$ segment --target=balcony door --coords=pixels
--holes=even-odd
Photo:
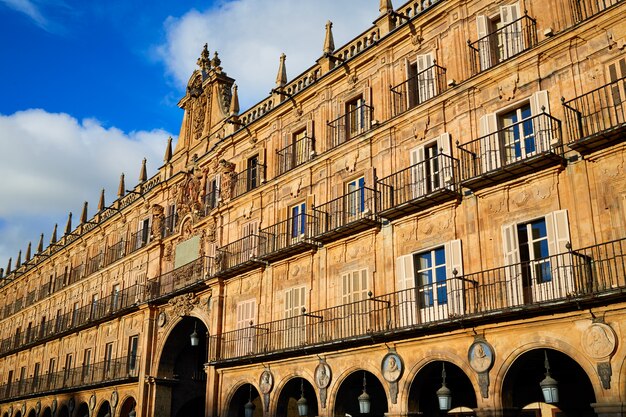
[[[284,339],[284,347],[296,347],[304,344],[306,340],[306,335],[305,318],[302,314],[302,310],[305,306],[306,288],[305,286],[291,288],[285,291],[285,311],[284,316],[286,320],[286,333]]]
[[[254,326],[256,325],[256,300],[254,299],[249,300],[238,303],[236,309],[236,326],[240,333],[241,338],[236,338],[234,342],[238,344],[233,350],[236,352],[236,356],[246,356],[255,352],[256,348],[256,330]]]
[[[292,244],[296,243],[302,240],[306,235],[306,204],[307,203],[303,202],[291,207],[290,228],[290,238]]]
[[[483,71],[517,54],[525,49],[525,42],[523,34],[519,3],[512,3],[514,4],[500,6],[499,13],[493,16],[478,15],[476,20],[477,24],[477,29],[480,66],[480,70]]]
[[[365,115],[365,103],[364,98],[360,97],[346,103],[345,111],[346,111],[345,117],[346,135],[346,139],[349,139],[358,135],[363,132],[366,128],[365,124],[366,120]]]
[[[452,166],[450,157],[450,136],[447,132],[438,137],[433,141],[412,150],[410,154],[411,166],[410,174],[411,188],[411,198],[415,199],[429,194],[442,188],[452,181]]]
[[[615,119],[614,124],[619,124],[626,123],[626,58],[622,58],[608,66],[609,81],[611,84],[611,90],[610,107],[615,108],[614,115],[610,115],[610,119]]]
[[[346,224],[360,219],[365,211],[365,188],[364,176],[346,183],[345,187],[346,197],[345,204]]]

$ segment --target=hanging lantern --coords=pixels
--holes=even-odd
[[[363,386],[363,391],[361,395],[359,395],[358,399],[359,405],[359,409],[361,414],[368,414],[370,413],[371,405],[370,396],[367,394],[366,389],[366,375],[364,371]]]
[[[255,408],[255,405],[252,403],[251,396],[252,385],[250,385],[249,398],[248,402],[244,405],[244,413],[245,417],[253,417]]]
[[[195,346],[194,347],[199,345],[199,337],[196,330],[196,324],[194,321],[194,330],[190,337],[191,346]]]
[[[302,378],[301,383],[301,396],[299,400],[297,402],[298,413],[300,417],[304,417],[308,415],[308,406],[306,398],[304,397],[303,388],[303,382],[304,380]]]
[[[436,394],[438,399],[439,407],[440,411],[447,411],[451,409],[451,402],[452,398],[451,391],[446,385],[446,380],[445,363],[443,363],[442,368],[442,386],[437,390]]]
[[[540,383],[541,388],[545,403],[550,404],[558,403],[559,401],[558,383],[555,379],[551,377],[550,372],[550,368],[548,359],[547,355],[547,351],[544,351],[545,359],[544,365],[546,370],[545,377]]]

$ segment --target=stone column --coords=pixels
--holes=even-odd
[[[621,417],[626,415],[626,403],[620,402],[604,402],[602,403],[592,403],[591,405],[596,413],[598,417]]]

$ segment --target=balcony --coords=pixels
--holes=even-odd
[[[110,265],[114,263],[125,256],[126,251],[126,243],[122,238],[116,243],[107,247],[105,251],[104,262],[104,266]]]
[[[204,216],[206,216],[213,210],[217,208],[220,201],[220,192],[218,188],[214,188],[207,193],[204,198]]]
[[[247,361],[264,360],[271,356],[285,356],[319,352],[326,350],[393,340],[404,334],[411,336],[436,333],[489,322],[500,322],[505,319],[513,320],[563,311],[577,310],[605,304],[611,300],[623,300],[626,287],[626,238],[556,255],[541,259],[449,278],[444,281],[378,296],[347,304],[302,314],[294,317],[264,323],[209,337],[209,361],[216,365],[243,360]]]
[[[433,65],[411,77],[407,80],[391,88],[393,107],[393,116],[396,116],[442,93],[446,90],[446,69],[434,63]]]
[[[236,198],[260,186],[265,180],[265,165],[258,164],[234,175],[233,182],[232,198]]]
[[[380,221],[377,215],[377,211],[379,200],[379,192],[373,189],[365,187],[360,187],[353,191],[347,193],[340,197],[330,201],[317,207],[313,207],[313,215],[319,223],[319,227],[312,238],[315,240],[324,243],[376,227],[380,226]]]
[[[207,257],[202,257],[161,275],[154,280],[148,282],[147,289],[147,298],[151,301],[168,298],[197,285],[204,282],[207,278],[213,275],[214,269],[213,258]]]
[[[88,276],[98,271],[103,267],[104,259],[104,254],[101,252],[96,255],[88,259],[86,263],[86,270],[85,275]],[[61,287],[62,285],[58,287],[55,283],[55,289]]]
[[[475,190],[513,179],[551,167],[564,164],[563,149],[561,133],[561,122],[545,112],[499,129],[490,134],[464,144],[458,145],[459,150],[462,185],[470,189]]]
[[[14,400],[59,392],[64,392],[80,390],[91,387],[126,382],[136,381],[139,374],[139,356],[111,359],[89,365],[82,366],[16,381],[6,384],[0,385],[0,401]]]
[[[85,266],[84,264],[80,264],[75,266],[70,270],[70,278],[68,284],[69,285],[73,284],[81,280],[85,277]]]
[[[148,244],[149,238],[148,232],[145,228],[131,234],[127,242],[126,251],[126,256],[140,249]]]
[[[473,42],[468,41],[468,46],[470,50],[470,63],[473,75],[484,71],[500,63],[512,58],[533,47],[537,44],[536,21],[525,13],[525,15],[489,34]]]
[[[327,122],[327,135],[328,139],[327,150],[332,149],[370,130],[372,119],[373,107],[363,104],[348,112],[342,116],[330,122]]]
[[[217,249],[215,260],[215,264],[216,270],[214,274],[223,278],[227,278],[250,271],[259,267],[265,266],[265,261],[260,260],[259,256],[261,247],[266,247],[265,237],[259,234],[252,234]]]
[[[626,78],[622,78],[566,102],[562,99],[565,110],[567,127],[569,139],[568,146],[579,153],[586,154],[624,141],[626,129]]]
[[[586,20],[591,17],[607,9],[612,6],[618,4],[623,0],[571,0],[572,10],[574,15],[574,19],[576,23]]]
[[[55,320],[50,320],[21,333],[17,333],[13,336],[0,340],[0,357],[5,356],[12,353],[60,336],[107,320],[117,315],[134,308],[143,299],[144,287],[139,283],[123,290],[77,309],[56,317]]]
[[[270,262],[286,258],[295,254],[309,250],[316,249],[318,245],[311,239],[319,229],[318,218],[312,215],[301,214],[260,230],[259,234],[262,238],[261,241],[259,259]]]
[[[177,224],[178,219],[178,215],[175,213],[168,215],[163,220],[161,231],[161,236],[164,238],[171,236],[175,231]]]
[[[445,202],[460,199],[459,172],[459,160],[444,154],[440,154],[418,163],[379,180],[377,180],[377,186],[380,191],[381,201],[379,216],[392,220]]]
[[[276,151],[278,160],[278,175],[283,174],[311,160],[315,155],[315,144],[314,139],[306,136],[298,139],[289,145],[280,150]]]

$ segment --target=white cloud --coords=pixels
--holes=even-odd
[[[48,22],[39,9],[32,1],[28,0],[0,0],[0,2],[5,3],[9,7],[15,10],[25,14],[31,18],[37,25],[43,28],[46,28]]]
[[[203,45],[207,43],[211,52],[218,50],[222,65],[228,75],[236,79],[242,110],[265,98],[274,86],[280,55],[283,51],[287,56],[288,79],[294,78],[315,63],[322,54],[326,20],[332,20],[335,45],[339,47],[369,28],[378,15],[378,1],[372,0],[272,0],[237,0],[222,3],[205,11],[191,10],[180,18],[169,17],[165,23],[166,42],[157,48],[157,54],[179,87],[184,87],[196,66],[196,61]]]
[[[127,189],[137,184],[142,159],[146,156],[149,177],[161,164],[169,133],[161,130],[131,132],[126,133],[114,127],[108,128],[93,119],[77,120],[69,115],[49,113],[37,108],[8,115],[0,115],[0,153],[3,157],[0,166],[0,267],[4,268],[9,257],[16,258],[18,248],[25,250],[29,240],[36,246],[39,234],[43,232],[47,243],[55,223],[59,223],[60,231],[64,228],[68,212],[73,211],[74,227],[80,217],[83,201],[89,201],[90,215],[95,212],[101,189],[106,188],[106,202],[110,203],[115,199],[120,173],[125,171]]]

